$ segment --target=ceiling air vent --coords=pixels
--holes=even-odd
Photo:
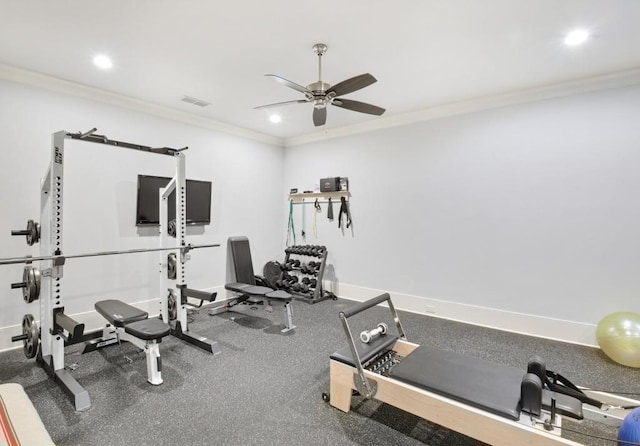
[[[205,107],[210,105],[212,104],[203,100],[188,96],[185,95],[181,100],[188,103],[201,107]]]

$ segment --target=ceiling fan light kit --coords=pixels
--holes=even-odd
[[[327,105],[331,105],[357,112],[381,116],[385,112],[383,108],[359,101],[344,99],[340,97],[371,85],[377,81],[371,74],[367,73],[347,79],[333,86],[322,81],[322,56],[327,52],[327,45],[318,42],[311,48],[318,57],[318,81],[311,83],[305,87],[273,74],[264,75],[288,87],[304,94],[305,99],[287,101],[260,106],[254,109],[270,108],[297,103],[312,103],[314,107],[312,117],[315,126],[321,126],[326,123],[327,115]]]

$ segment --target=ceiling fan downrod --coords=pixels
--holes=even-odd
[[[327,45],[320,43],[316,43],[312,48],[318,57],[318,81],[308,85],[307,89],[311,91],[311,95],[309,98],[314,104],[315,108],[324,108],[327,102],[325,93],[332,85],[322,82],[322,56],[327,52]]]

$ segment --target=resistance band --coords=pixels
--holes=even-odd
[[[315,237],[317,238],[317,214],[321,212],[321,207],[319,203],[317,197],[314,204],[313,223],[313,232]]]
[[[333,205],[331,197],[329,197],[328,200],[327,216],[328,220],[333,221],[334,217],[333,212]]]
[[[343,214],[345,214],[347,219],[346,229],[350,227],[352,222],[350,214],[348,205],[345,197],[341,197],[341,204],[339,213],[338,226],[340,229],[342,226],[342,218]]]
[[[302,220],[301,235],[304,242],[306,242],[306,203],[303,198],[302,209]]]
[[[287,246],[290,246],[290,240],[291,234],[293,237],[293,242],[294,246],[296,243],[295,232],[293,218],[293,201],[294,200],[290,199],[289,214],[288,222],[287,237]]]

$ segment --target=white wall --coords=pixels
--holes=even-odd
[[[188,227],[187,242],[195,244],[220,243],[220,248],[194,250],[186,267],[188,285],[193,288],[208,289],[224,285],[226,277],[226,238],[233,235],[248,235],[251,241],[255,268],[282,254],[282,208],[283,148],[277,147],[86,100],[0,80],[0,136],[3,172],[0,178],[2,217],[0,221],[0,258],[39,254],[39,246],[27,247],[23,237],[10,237],[10,230],[23,228],[28,218],[40,220],[40,181],[50,161],[51,134],[57,130],[84,131],[94,127],[112,139],[154,146],[189,147],[186,157],[187,178],[212,181],[212,222],[209,226]],[[159,246],[152,230],[135,228],[137,174],[173,176],[176,163],[169,157],[68,140],[65,149],[64,244],[65,254]],[[63,290],[67,314],[76,314],[92,310],[95,300],[116,298],[131,302],[158,299],[157,252],[131,255],[69,260],[64,269]],[[20,290],[10,290],[9,283],[22,281],[22,265],[0,266],[0,333],[14,332],[26,312],[38,315],[38,303],[28,305],[23,302]]]
[[[329,224],[323,216],[317,241],[312,238],[309,243],[326,244],[343,294],[356,293],[359,287],[413,296],[437,306],[438,301],[530,315],[544,319],[557,319],[588,325],[592,332],[578,342],[593,343],[593,325],[608,313],[625,310],[639,311],[640,275],[640,174],[640,87],[636,86],[484,111],[289,148],[285,150],[285,191],[292,187],[306,188],[326,176],[349,176],[354,230],[341,233],[336,223]],[[300,207],[296,208],[296,224],[300,223]],[[503,328],[520,329],[507,323]]]

